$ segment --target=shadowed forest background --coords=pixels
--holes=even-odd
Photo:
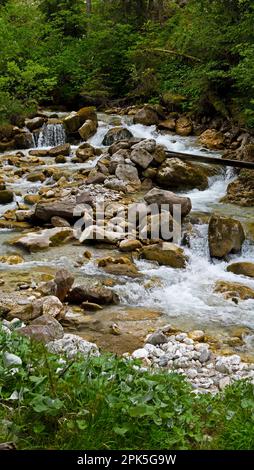
[[[120,105],[144,102],[175,104],[184,112],[189,111],[197,116],[220,114],[225,118],[252,127],[254,123],[254,27],[254,6],[252,0],[191,0],[187,1],[167,0],[162,1],[152,0],[89,0],[0,0],[0,119],[2,123],[10,121],[14,123],[17,115],[31,113],[35,110],[38,104],[64,106],[70,109],[86,104],[102,105],[115,103]]]

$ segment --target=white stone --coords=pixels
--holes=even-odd
[[[143,359],[148,358],[149,353],[145,348],[141,348],[139,349],[138,349],[132,353],[132,357],[135,359]]]
[[[76,335],[70,334],[65,334],[62,339],[56,340],[49,343],[47,345],[48,350],[53,353],[60,354],[66,354],[68,358],[73,358],[79,353],[86,357],[90,355],[95,356],[100,356],[99,350],[96,344],[89,342],[82,338]]]
[[[20,366],[22,365],[22,361],[20,357],[14,354],[8,352],[4,352],[3,355],[3,360],[4,366],[8,368],[13,367]]]

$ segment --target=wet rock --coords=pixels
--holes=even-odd
[[[130,252],[135,251],[142,248],[142,245],[140,241],[138,240],[122,240],[119,245],[119,247],[120,251],[125,252]]]
[[[142,240],[146,240],[148,239],[155,240],[173,241],[173,229],[177,230],[180,235],[181,227],[175,222],[169,211],[163,211],[159,214],[149,215],[143,219],[142,219],[140,224],[138,228],[139,238]]]
[[[226,256],[231,253],[236,253],[240,252],[243,243],[245,239],[245,236],[243,228],[240,222],[237,220],[219,215],[213,214],[210,219],[209,223],[208,236],[210,255],[217,258],[222,258]]]
[[[123,180],[121,181],[127,182],[138,187],[140,187],[141,183],[139,178],[137,169],[133,166],[128,164],[119,164],[116,169],[115,173],[118,179]]]
[[[79,305],[83,304],[85,302],[89,302],[101,305],[106,305],[115,304],[118,302],[118,298],[116,294],[111,290],[109,288],[105,287],[101,284],[96,284],[98,285],[90,286],[82,285],[74,287],[69,293],[67,299],[69,303]]]
[[[208,179],[205,170],[200,166],[185,162],[179,159],[175,158],[170,158],[163,162],[158,171],[157,175],[156,180],[159,185],[163,187],[179,189],[193,189],[191,188],[206,189],[208,186]]]
[[[105,269],[103,270],[109,274],[120,276],[125,276],[134,278],[140,276],[140,274],[134,263],[127,257],[123,257],[117,258],[108,257],[106,258],[101,259],[97,262],[99,267]]]
[[[241,170],[241,171],[237,179],[232,182],[228,185],[227,191],[227,195],[223,198],[222,198],[221,202],[230,203],[236,204],[245,207],[252,207],[254,204],[254,187],[253,170]]]
[[[241,275],[253,278],[254,276],[254,263],[248,262],[236,262],[238,263],[233,263],[227,267],[227,271],[230,272],[231,272],[237,275]]]
[[[106,176],[102,173],[98,171],[95,170],[89,174],[89,176],[86,180],[86,184],[88,185],[99,184],[103,184],[106,178]]]
[[[193,128],[193,124],[191,120],[191,119],[186,116],[181,116],[176,122],[175,130],[178,135],[184,136],[188,136],[192,134]]]
[[[49,222],[53,216],[57,216],[69,220],[73,220],[74,216],[74,210],[76,206],[76,201],[73,199],[66,199],[64,200],[58,200],[50,202],[39,202],[36,207],[35,212],[35,217],[40,220],[44,222]],[[77,199],[77,203],[82,203],[82,202]]]
[[[32,119],[26,120],[25,123],[26,127],[31,131],[33,131],[42,127],[45,121],[45,118],[43,117],[37,116]]]
[[[188,215],[192,208],[191,200],[187,197],[182,197],[177,195],[172,192],[160,189],[154,188],[144,196],[144,200],[149,204],[156,204],[160,207],[163,203],[169,205],[169,210],[173,216],[173,205],[181,205],[181,213],[183,218]]]
[[[97,124],[97,120],[96,109],[93,107],[85,107],[78,110],[80,111],[70,113],[64,120],[63,123],[65,127],[67,134],[70,134],[77,133],[81,126],[88,120],[90,120]]]
[[[173,132],[175,131],[176,125],[176,118],[169,118],[169,119],[159,122],[158,127],[159,130],[167,130]]]
[[[220,132],[219,132],[214,129],[208,129],[204,132],[203,132],[199,138],[199,143],[208,149],[217,150],[223,149],[225,144],[225,139],[224,135]]]
[[[87,120],[79,129],[78,131],[81,138],[86,141],[87,140],[95,134],[97,129],[97,124],[96,122],[91,120]]]
[[[153,154],[153,163],[156,165],[161,165],[166,159],[167,158],[166,151],[165,147],[161,145],[157,145],[154,153]]]
[[[32,147],[33,147],[33,141],[32,134],[29,132],[23,131],[14,136],[15,146],[17,149],[28,149]]]
[[[26,204],[33,205],[38,203],[40,199],[40,195],[36,194],[28,194],[24,196],[24,201]]]
[[[155,110],[148,106],[146,106],[137,112],[134,116],[133,120],[134,124],[140,124],[148,126],[154,125],[158,124],[160,119],[159,118],[158,114]]]
[[[73,285],[74,281],[74,276],[68,271],[64,269],[60,269],[62,270],[57,271],[54,281],[57,287],[56,292],[56,296],[63,302]]]
[[[44,174],[43,173],[35,172],[36,173],[31,173],[27,175],[27,181],[34,182],[41,182],[45,181],[46,178]]]
[[[133,136],[131,132],[126,128],[120,127],[116,127],[111,129],[110,129],[105,136],[103,140],[102,145],[109,146],[113,146],[111,145],[122,140],[130,140]]]
[[[67,162],[66,157],[62,155],[58,155],[55,159],[55,163],[59,164],[63,164]]]
[[[8,190],[0,190],[0,204],[8,204],[14,201],[14,195],[12,191]]]
[[[141,140],[141,141],[131,146],[131,150],[134,151],[139,151],[143,150],[149,153],[154,153],[156,149],[156,140],[154,139],[144,139],[146,140]]]
[[[93,356],[100,356],[99,350],[96,344],[91,343],[76,335],[70,334],[64,334],[63,338],[55,341],[50,342],[47,346],[48,350],[53,353],[58,354],[66,355],[70,359],[74,358],[77,354],[81,355],[85,357],[92,355]]]
[[[79,238],[79,242],[81,243],[94,242],[112,244],[117,244],[120,240],[124,239],[126,235],[123,231],[116,232],[112,230],[107,230],[102,227],[94,225],[88,227],[84,230]]]
[[[83,145],[79,147],[76,152],[76,155],[78,159],[82,160],[82,162],[84,162],[94,157],[94,149],[91,147],[83,147]]]
[[[50,247],[51,246],[57,246],[62,244],[69,240],[73,235],[73,230],[69,228],[61,227],[56,227],[58,228],[48,229],[42,230],[38,232],[32,232],[22,236],[13,243],[30,252],[34,252],[42,250]]]
[[[223,295],[226,300],[230,299],[231,300],[238,299],[243,300],[254,299],[254,290],[249,287],[239,283],[230,282],[222,281],[217,281],[215,285],[215,287],[214,292],[223,294]]]
[[[24,259],[19,255],[5,255],[0,257],[0,263],[5,263],[11,265],[15,265],[20,264],[24,262]]]
[[[60,145],[50,149],[49,151],[48,149],[48,155],[52,157],[56,157],[60,155],[65,156],[69,156],[70,154],[71,149],[70,144],[66,143],[67,144]]]
[[[70,223],[65,219],[57,216],[55,216],[51,218],[51,223],[53,226],[54,227],[70,227]]]
[[[205,335],[204,331],[200,330],[194,330],[188,333],[189,338],[196,342],[203,342],[205,337]]]
[[[181,268],[179,269],[185,268],[187,263],[188,259],[184,252],[184,250],[177,245],[167,242],[164,242],[156,244],[147,246],[142,249],[141,253],[141,257],[151,261],[157,261],[160,265],[164,265],[169,266],[173,268]]]
[[[61,325],[56,319],[49,315],[42,315],[36,319],[31,322],[30,325],[17,329],[20,335],[26,336],[32,339],[46,344],[55,340],[61,340],[64,335],[64,331]]]
[[[143,148],[138,148],[140,149],[136,149],[132,150],[130,157],[131,161],[140,167],[144,169],[148,168],[148,167],[153,160],[153,155]]]

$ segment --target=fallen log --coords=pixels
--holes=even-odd
[[[222,158],[220,157],[215,157],[200,155],[171,151],[166,151],[167,157],[170,158],[178,158],[182,160],[195,162],[195,161],[208,164],[212,164],[225,166],[246,169],[253,169],[254,171],[254,163],[250,162],[241,161]]]

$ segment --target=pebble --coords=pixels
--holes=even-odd
[[[185,333],[181,333],[167,337],[167,343],[154,345],[147,342],[143,348],[139,349],[132,354],[132,357],[142,359],[145,364],[149,357],[149,361],[152,367],[157,369],[161,367],[168,370],[169,374],[173,372],[185,375],[193,388],[193,393],[216,393],[221,390],[234,381],[243,378],[248,378],[254,382],[254,364],[243,363],[239,355],[223,356],[217,355],[211,352],[207,343],[195,341]],[[151,337],[159,338],[161,330],[150,336]],[[203,333],[202,342],[204,337]]]

